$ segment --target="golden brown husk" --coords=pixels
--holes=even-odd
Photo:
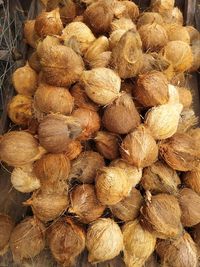
[[[118,225],[112,219],[108,218],[100,218],[91,224],[87,232],[86,242],[86,246],[89,252],[88,259],[89,262],[93,263],[104,262],[104,261],[112,259],[118,255],[123,248],[123,237],[120,229]]]
[[[110,64],[113,69],[118,73],[121,78],[128,78],[133,77],[137,75],[141,69],[143,64],[142,47],[142,43],[139,35],[137,31],[133,29],[128,31],[121,37],[121,38],[112,51]]]
[[[42,38],[46,37],[48,35],[59,35],[62,33],[63,27],[62,22],[60,18],[59,10],[57,7],[57,9],[47,12],[44,11],[37,16],[35,21],[35,25],[34,28],[37,34]]]
[[[192,104],[193,101],[192,96],[191,90],[189,88],[181,87],[176,87],[179,93],[179,100],[181,104],[182,104],[184,108],[189,108]]]
[[[56,260],[59,264],[62,264],[62,266],[71,267],[75,264],[77,256],[84,250],[85,246],[85,233],[83,228],[77,224],[70,218],[66,217],[62,217],[52,224],[50,228],[47,236],[48,238],[48,243],[52,254]]]
[[[200,156],[200,151],[198,147],[196,145],[193,139],[187,134],[181,133],[177,133],[172,137],[168,139],[164,142],[160,144],[160,154],[169,166],[176,170],[183,171],[188,171],[193,169],[199,164]]]
[[[37,141],[32,135],[27,132],[23,131],[12,131],[3,135],[3,136],[0,140],[0,156],[1,160],[7,163],[8,165],[16,167],[31,163],[39,158],[40,158],[40,148]]]
[[[198,166],[197,168],[189,172],[186,172],[183,177],[183,181],[186,186],[191,189],[199,195],[200,195],[200,170]]]
[[[152,9],[155,13],[156,12],[163,14],[164,12],[164,14],[168,11],[172,10],[174,6],[175,2],[175,0],[151,0],[151,11]]]
[[[98,131],[94,139],[96,146],[98,152],[105,158],[111,160],[116,159],[119,155],[119,138],[116,134],[104,131]]]
[[[190,44],[192,44],[200,39],[200,34],[198,30],[192,26],[187,26],[185,27],[190,37]]]
[[[126,136],[122,143],[121,148],[121,155],[123,159],[127,161],[131,164],[139,168],[141,168],[149,166],[157,160],[158,154],[158,149],[157,145],[155,141],[151,135],[148,129],[147,129],[142,125],[135,130],[131,133]]]
[[[118,29],[120,30],[116,30],[114,31],[110,34],[109,41],[110,49],[113,50],[113,49],[117,44],[121,38],[126,32],[126,30]]]
[[[174,240],[163,240],[158,242],[156,250],[159,255],[160,255],[162,264],[163,267],[193,267],[197,267],[198,259],[196,246],[193,240],[190,235],[186,232],[184,232],[180,237]]]
[[[168,40],[171,41],[182,41],[188,44],[190,44],[190,37],[188,32],[186,28],[181,25],[179,25],[175,23],[173,23],[165,25],[165,28],[168,36]]]
[[[44,249],[45,245],[45,227],[42,222],[40,222],[37,218],[33,217],[27,217],[27,218],[20,222],[14,229],[11,235],[10,242],[10,246],[14,260],[17,263],[21,263],[26,259],[32,258],[37,255]]]
[[[24,205],[29,206],[31,206],[34,215],[42,221],[45,222],[51,221],[61,216],[67,209],[69,205],[68,197],[67,194],[63,188],[62,186],[60,190],[60,192],[56,192],[56,190],[54,189],[55,192],[43,192],[39,190],[33,193],[30,199],[27,200],[24,204]]]
[[[191,48],[192,49],[193,59],[192,65],[190,69],[188,70],[191,72],[198,71],[198,70],[200,66],[200,39],[196,41],[193,41]]]
[[[73,109],[74,105],[74,101],[73,98],[69,92],[67,88],[61,87],[57,87],[42,83],[40,83],[36,91],[34,98],[34,104],[39,111],[46,113],[58,113],[66,115],[71,113]]]
[[[131,95],[130,95],[126,93],[122,93],[113,103],[106,107],[104,114],[102,119],[104,127],[109,131],[112,132],[119,134],[127,134],[136,128],[141,123],[141,119],[132,99]]]
[[[55,153],[60,153],[66,150],[67,150],[69,143],[73,140],[77,138],[80,134],[82,130],[80,124],[77,120],[77,119],[71,116],[66,116],[58,114],[51,114],[47,116],[46,116],[39,125],[38,132],[38,134],[39,140],[42,145],[48,152]]]
[[[68,158],[70,161],[76,159],[82,151],[83,148],[80,141],[76,140],[74,140],[70,142],[67,148],[64,153]]]
[[[35,71],[39,73],[41,70],[40,59],[36,51],[32,53],[28,60],[28,62],[31,68],[35,70]]]
[[[173,9],[161,14],[164,22],[169,24],[174,23],[178,24],[179,25],[183,25],[184,19],[183,20],[183,15],[181,11],[178,7],[174,7]]]
[[[84,66],[82,58],[74,52],[74,50],[69,47],[61,45],[55,45],[51,46],[48,46],[43,54],[41,55],[40,62],[41,63],[44,77],[48,82],[48,84],[56,86],[69,86],[77,81],[82,73],[84,68]]]
[[[37,47],[37,43],[39,38],[36,33],[34,28],[35,26],[35,20],[27,20],[24,25],[24,34],[25,42],[32,47],[35,48]]]
[[[133,21],[136,21],[139,15],[139,9],[137,5],[133,2],[129,1],[124,1],[125,0],[121,1],[115,1],[114,4],[114,16],[119,19],[123,17],[128,18],[129,18]]]
[[[181,210],[178,201],[175,196],[163,193],[162,194],[158,194],[154,196],[150,196],[150,200],[146,199],[146,204],[144,204],[141,209],[141,218],[140,222],[144,228],[155,234],[155,236],[162,239],[175,238],[179,236],[182,232],[181,217]]]
[[[82,132],[80,136],[79,135],[79,140],[86,140],[92,137],[100,128],[100,118],[97,112],[88,109],[82,108],[77,108],[72,114],[73,117],[77,119],[78,123],[79,122],[82,129]]]
[[[192,236],[194,241],[195,241],[198,254],[198,257],[200,257],[200,224],[197,224],[197,225],[193,227],[192,232]]]
[[[73,189],[70,193],[70,199],[71,205],[69,211],[76,214],[81,222],[87,224],[98,219],[103,213],[105,209],[105,206],[100,203],[96,197],[95,188],[93,185],[85,184],[81,185],[79,185]]]
[[[145,107],[151,107],[164,104],[168,101],[168,83],[167,79],[163,73],[158,71],[151,71],[151,72],[141,75],[139,75],[139,77],[137,81],[137,84],[133,91],[133,94],[137,101],[143,105]]]
[[[179,202],[181,209],[182,212],[181,217],[181,221],[184,227],[191,227],[199,223],[200,223],[200,196],[195,192],[192,189],[186,188],[179,190]]]
[[[150,24],[146,24],[140,27],[138,31],[140,35],[142,41],[143,49],[146,51],[158,51],[166,45],[168,41],[168,38],[167,33],[164,27],[154,22],[155,23]]]
[[[114,19],[111,24],[111,27],[110,25],[111,32],[113,32],[117,30],[123,30],[127,31],[131,29],[132,29],[136,30],[136,26],[130,18],[127,18],[123,17],[119,19]]]
[[[132,188],[132,186],[126,173],[125,170],[119,167],[115,167],[109,166],[110,167],[105,167],[101,169],[97,172],[97,175],[95,181],[95,185],[97,197],[102,204],[107,205],[114,205],[121,201],[124,198],[128,196]]]
[[[177,133],[186,133],[190,130],[195,126],[197,126],[198,122],[198,118],[195,113],[193,109],[189,108],[185,108],[181,113],[180,120],[179,118],[179,123]]]
[[[59,11],[60,13],[60,17],[62,21],[62,22],[65,26],[66,24],[72,22],[76,16],[78,12],[78,10],[76,9],[78,9],[76,4],[71,0],[66,0],[68,1],[64,1],[64,6],[60,7]]]
[[[156,243],[156,238],[149,232],[144,229],[143,229],[138,220],[134,220],[129,222],[124,225],[122,231],[123,235],[124,247],[123,251],[124,253],[124,261],[127,267],[137,267],[142,266],[152,253],[154,250]]]
[[[21,67],[14,71],[14,72],[12,75],[12,82],[14,87],[17,92],[18,93],[23,95],[32,96],[35,92],[37,88],[38,78],[38,76],[36,72],[27,64],[23,67]]]
[[[105,51],[107,52],[103,52],[94,58],[95,59],[91,61],[90,64],[91,68],[105,68],[109,66],[111,56],[112,52],[110,51]]]
[[[158,13],[154,12],[145,12],[141,14],[137,22],[137,28],[139,29],[140,27],[145,25],[148,24],[157,23],[155,24],[163,25],[163,20],[162,16]]]
[[[129,196],[128,196],[116,204],[109,207],[113,215],[121,220],[125,222],[134,220],[139,216],[140,210],[141,207],[143,202],[143,198],[138,189],[132,188],[131,192],[130,192]]]
[[[12,97],[12,98],[9,102],[7,108],[9,117],[15,124],[25,126],[29,124],[32,117],[33,116],[32,111],[33,100],[32,97],[19,94],[15,95],[17,96]]]
[[[148,167],[143,170],[143,174],[141,182],[141,184],[144,189],[149,191],[154,194],[161,193],[177,194],[178,190],[178,185],[180,185],[181,181],[175,170],[174,170],[164,163],[160,161],[157,161],[157,162]]]
[[[9,242],[11,233],[14,227],[14,223],[10,217],[8,215],[4,214],[0,214],[0,254],[1,256],[4,255],[4,253],[5,255],[9,248]]]
[[[97,170],[100,169],[105,166],[105,163],[103,158],[99,153],[92,151],[83,151],[78,157],[78,158],[73,161],[72,164],[69,178],[71,179],[74,178],[79,180],[83,183],[93,183],[94,180],[96,175]]]

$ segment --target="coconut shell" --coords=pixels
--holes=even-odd
[[[179,25],[175,23],[173,24],[169,24],[165,25],[165,28],[168,36],[168,40],[171,41],[182,41],[188,44],[190,44],[190,37],[188,32],[185,26],[184,28],[182,25]]]
[[[45,222],[51,221],[59,217],[67,210],[69,203],[68,198],[66,192],[61,192],[61,190],[64,191],[63,186],[60,190],[60,192],[48,193],[40,191],[36,191],[32,194],[31,198],[27,200],[24,204],[24,205],[29,206],[31,206],[33,212],[36,217],[42,221]]]
[[[198,265],[197,249],[195,244],[193,240],[190,235],[186,232],[185,232],[178,238],[174,240],[163,240],[158,242],[156,250],[159,255],[161,258],[162,266],[165,267],[169,267],[167,266],[174,267],[197,267]]]
[[[140,210],[141,207],[143,202],[143,198],[138,189],[132,188],[130,195],[119,202],[117,204],[110,206],[110,209],[113,215],[121,220],[125,222],[134,220],[139,216]]]
[[[69,178],[71,179],[74,178],[79,180],[83,183],[93,183],[94,180],[96,175],[97,170],[105,166],[104,160],[102,156],[98,153],[93,151],[83,151],[78,157],[78,158],[73,161],[72,164]],[[89,161],[89,165],[88,163]]]
[[[119,134],[126,134],[130,132],[135,129],[139,125],[141,121],[140,116],[138,112],[130,95],[126,93],[124,93],[116,99],[113,103],[106,107],[102,120],[103,120],[103,124],[108,131],[113,132]]]
[[[58,263],[63,265],[64,266],[74,266],[77,256],[84,250],[85,246],[85,233],[83,228],[77,224],[70,218],[66,217],[62,217],[56,221],[51,225],[47,235],[48,239],[48,243],[52,254]]]
[[[159,140],[166,139],[174,135],[176,132],[178,128],[179,121],[181,112],[183,108],[183,105],[179,103],[171,103],[167,104],[161,105],[160,106],[152,108],[146,113],[145,120],[145,125],[147,126],[151,133],[154,138]]]
[[[86,93],[91,100],[100,105],[106,105],[111,104],[113,100],[119,96],[119,93],[121,84],[121,80],[119,76],[112,70],[108,68],[96,68],[88,71],[84,71],[81,78],[81,82],[84,88]]]
[[[184,188],[179,191],[179,202],[181,209],[182,213],[181,217],[181,221],[184,227],[191,227],[199,223],[200,223],[200,196],[192,190],[188,188]]]
[[[142,207],[140,211],[141,211],[141,218],[140,222],[144,228],[151,232],[155,234],[155,236],[162,239],[175,238],[179,236],[182,232],[181,217],[181,210],[177,199],[174,195],[164,194],[158,194],[154,196],[150,196],[150,197]]]
[[[40,59],[36,51],[32,53],[28,60],[28,62],[31,68],[37,72],[39,73],[41,70]]]
[[[137,84],[133,91],[133,94],[137,101],[143,105],[145,107],[151,107],[164,104],[168,101],[168,83],[167,79],[163,73],[157,71],[153,71],[139,76],[138,81],[137,79]]]
[[[86,242],[86,246],[89,252],[88,259],[89,262],[92,263],[104,262],[104,261],[112,259],[118,255],[123,248],[123,237],[119,226],[112,219],[108,218],[101,218],[90,224],[90,225],[87,232]]]
[[[17,92],[18,93],[24,95],[31,96],[35,93],[37,86],[38,80],[38,76],[36,72],[27,64],[23,67],[21,67],[15,70],[12,75],[12,82],[14,87]]]
[[[70,212],[75,213],[78,217],[80,221],[87,224],[98,219],[103,213],[105,209],[105,206],[100,203],[96,197],[95,188],[93,185],[85,184],[81,185],[79,185],[73,189],[70,193],[70,196],[71,206],[69,210]]]
[[[68,146],[71,141],[78,137],[82,130],[80,124],[77,120],[77,119],[71,116],[66,116],[58,114],[51,114],[47,116],[46,116],[39,125],[38,132],[39,140],[40,142],[48,152],[55,153],[60,153],[66,150]]]
[[[18,167],[16,166],[21,166],[33,162],[41,157],[41,151],[37,141],[32,135],[27,132],[23,131],[11,131],[7,133],[3,135],[3,136],[0,140],[0,156],[1,160],[7,163],[8,165]]]
[[[121,155],[124,160],[128,161],[128,162],[136,167],[141,168],[149,166],[157,160],[158,154],[158,149],[157,145],[155,141],[148,130],[142,125],[139,127],[131,133],[126,136],[122,143],[121,148]]]
[[[82,58],[74,52],[74,50],[69,47],[61,45],[53,45],[55,46],[51,46],[47,47],[45,53],[41,54],[40,64],[41,62],[44,77],[48,82],[48,84],[56,86],[61,86],[65,87],[69,86],[77,81],[82,73],[84,68],[84,66]]]
[[[8,250],[9,246],[9,242],[10,236],[14,227],[14,223],[10,217],[8,215],[4,214],[0,214],[0,247],[0,255],[4,255]]]
[[[134,221],[129,222],[124,225],[122,231],[123,235],[124,247],[123,251],[124,255],[124,261],[128,267],[135,266],[142,266],[152,253],[154,251],[156,243],[156,238],[149,232],[142,228],[138,220],[134,220]]]
[[[88,109],[82,108],[77,108],[72,114],[77,120],[80,124],[82,129],[82,132],[80,136],[79,135],[79,140],[86,140],[92,137],[100,128],[100,118],[97,112]]]
[[[113,7],[113,1],[103,0],[99,0],[98,2],[92,3],[92,4],[88,6],[83,15],[84,16],[84,20],[86,23],[92,30],[94,32],[98,34],[108,32],[108,31],[114,15],[112,5]]]
[[[181,183],[180,179],[175,170],[174,170],[164,163],[160,161],[157,161],[157,162],[148,167],[143,170],[143,174],[141,182],[141,184],[144,189],[149,191],[153,193],[153,194],[162,193],[177,194],[178,192],[178,187]]]
[[[160,145],[160,154],[166,162],[170,167],[176,170],[183,171],[188,171],[194,169],[199,163],[200,156],[200,152],[192,138],[187,134],[181,133],[177,133],[172,137],[168,139]]]
[[[34,99],[34,103],[38,109],[42,112],[47,113],[60,113],[66,115],[71,113],[73,109],[74,103],[73,97],[71,95],[67,89],[62,87],[56,87],[48,85],[49,84],[40,83],[35,94]]]
[[[33,48],[36,48],[37,47],[37,43],[39,39],[39,37],[36,33],[34,27],[35,29],[35,20],[27,20],[24,25],[24,34],[25,42]]]
[[[32,97],[19,94],[15,96],[9,101],[7,108],[9,117],[15,124],[25,126],[29,124],[33,114],[32,113],[32,109],[33,101]]]
[[[59,9],[57,7],[57,9],[47,12],[44,11],[37,16],[35,21],[35,25],[34,28],[39,37],[43,38],[47,36],[48,35],[59,35],[62,33],[63,27],[60,17]]]
[[[169,61],[173,66],[175,72],[178,73],[186,71],[190,69],[192,65],[193,61],[193,56],[191,47],[186,43],[182,41],[169,41],[166,46],[162,49],[161,53],[165,59]]]
[[[40,222],[37,218],[33,217],[27,217],[16,226],[13,231],[10,238],[10,246],[13,257],[15,262],[17,263],[21,263],[26,259],[32,258],[39,254],[44,248],[45,246],[45,227],[42,222]]]
[[[148,24],[157,23],[155,24],[163,25],[163,20],[162,16],[158,13],[154,12],[145,12],[141,14],[137,22],[137,28],[139,29],[140,27],[145,25]]]
[[[107,205],[114,205],[121,201],[124,198],[128,196],[131,190],[132,186],[129,181],[127,174],[122,168],[109,166],[110,167],[105,167],[101,169],[97,172],[97,175],[95,181],[95,185],[97,197],[102,204]]]
[[[112,160],[116,159],[119,155],[119,137],[115,134],[109,132],[103,131],[98,131],[94,139],[96,146],[97,150],[103,157],[107,159]]]
[[[124,34],[116,45],[113,49],[112,51],[110,64],[114,71],[118,73],[120,77],[124,79],[133,77],[137,75],[141,69],[143,64],[142,49],[141,50],[142,44],[142,43],[139,35],[137,31],[133,29],[131,29]]]
[[[168,40],[167,32],[166,31],[164,27],[154,22],[155,23],[150,24],[146,24],[140,27],[138,31],[140,35],[142,41],[143,49],[146,51],[158,51],[167,44]]]

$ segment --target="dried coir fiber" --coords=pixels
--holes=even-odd
[[[8,250],[9,248],[9,244],[10,236],[14,227],[14,223],[10,216],[9,216],[5,214],[0,214],[0,255],[4,255]]]

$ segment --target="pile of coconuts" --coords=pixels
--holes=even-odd
[[[4,255],[10,247],[14,261],[21,266],[29,259],[33,259],[48,247],[56,261],[62,266],[69,267],[75,266],[79,255],[86,250],[88,254],[88,262],[92,264],[105,262],[121,255],[126,267],[197,267],[200,254],[200,130],[197,126],[198,120],[192,106],[193,94],[186,84],[186,75],[198,70],[200,63],[200,34],[193,26],[183,26],[183,16],[180,10],[174,6],[174,0],[152,0],[149,9],[143,13],[133,1],[101,0],[84,0],[80,1],[64,0],[44,1],[44,10],[33,20],[26,21],[24,28],[24,40],[33,50],[27,61],[26,65],[14,71],[12,81],[17,94],[10,101],[7,108],[9,117],[19,130],[11,130],[0,137],[0,158],[5,167],[12,166],[11,181],[14,188],[23,193],[30,193],[30,198],[21,205],[31,206],[32,216],[27,217],[16,225],[8,215],[0,214],[0,254]]]

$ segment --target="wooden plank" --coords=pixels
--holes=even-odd
[[[197,3],[197,0],[186,0],[185,3],[185,9],[186,19],[185,17],[186,21],[185,20],[186,24],[187,25],[193,25],[191,26],[195,25],[195,11]]]

